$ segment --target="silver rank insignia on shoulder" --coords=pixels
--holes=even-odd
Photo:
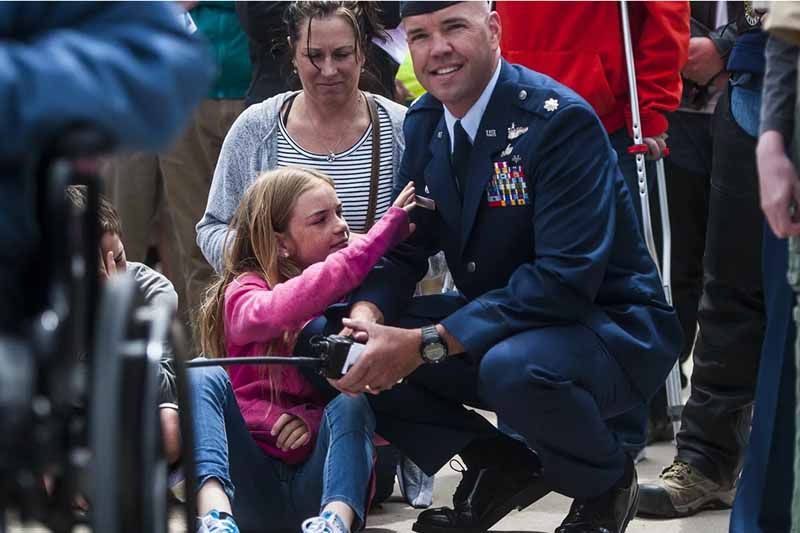
[[[486,137],[496,137],[496,130],[494,129],[487,129],[485,133],[486,133]]]
[[[517,127],[512,121],[512,125],[508,129],[508,134],[507,136],[508,140],[513,140],[519,137],[528,131],[528,126],[522,127]]]
[[[554,98],[550,98],[544,102],[544,107],[546,111],[551,112],[556,111],[559,105],[559,104],[558,100]]]
[[[499,155],[500,158],[506,157],[512,153],[513,149],[512,145],[508,144],[507,146]]]
[[[426,194],[429,194],[430,193],[428,185],[426,183],[424,190]]]
[[[517,154],[516,154],[512,156],[512,162],[518,164],[522,159],[521,155]]]

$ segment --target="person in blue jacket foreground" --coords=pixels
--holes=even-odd
[[[9,2],[0,5],[0,176],[0,333],[16,333],[41,302],[33,290],[47,265],[42,265],[38,253],[42,249],[35,206],[35,180],[29,167],[30,157],[72,126],[88,126],[106,134],[115,148],[138,149],[161,149],[183,126],[191,110],[202,99],[214,70],[205,46],[188,32],[177,7],[170,3],[105,2]]]

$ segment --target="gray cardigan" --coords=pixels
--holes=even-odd
[[[196,227],[198,245],[208,262],[219,272],[223,261],[223,248],[229,223],[245,191],[261,173],[277,167],[277,127],[280,111],[285,101],[294,93],[290,91],[275,96],[248,108],[237,118],[224,140],[211,185],[206,210]],[[374,95],[377,104],[386,111],[392,123],[393,139],[393,178],[397,177],[405,144],[402,126],[407,108],[379,95]]]

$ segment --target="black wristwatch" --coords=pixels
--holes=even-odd
[[[448,347],[439,334],[435,326],[426,326],[421,329],[422,337],[420,351],[423,361],[427,363],[440,363],[448,354]]]

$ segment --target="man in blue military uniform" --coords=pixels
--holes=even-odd
[[[523,508],[553,489],[575,499],[557,533],[622,532],[635,513],[638,493],[634,465],[605,424],[606,419],[645,402],[662,383],[681,349],[681,332],[674,312],[666,303],[656,269],[643,243],[632,201],[604,129],[589,105],[573,92],[549,78],[499,59],[500,20],[483,2],[403,2],[403,19],[417,77],[429,92],[410,108],[405,124],[406,150],[396,191],[413,179],[419,197],[413,238],[390,253],[355,295],[346,327],[368,343],[359,361],[335,386],[346,392],[371,392],[380,432],[430,474],[458,453],[467,466],[453,499],[454,507],[423,511],[413,528],[421,532],[484,532],[514,507]],[[416,281],[424,276],[429,255],[443,249],[460,294],[409,300]],[[502,434],[463,403],[492,410],[528,441],[536,454]]]

